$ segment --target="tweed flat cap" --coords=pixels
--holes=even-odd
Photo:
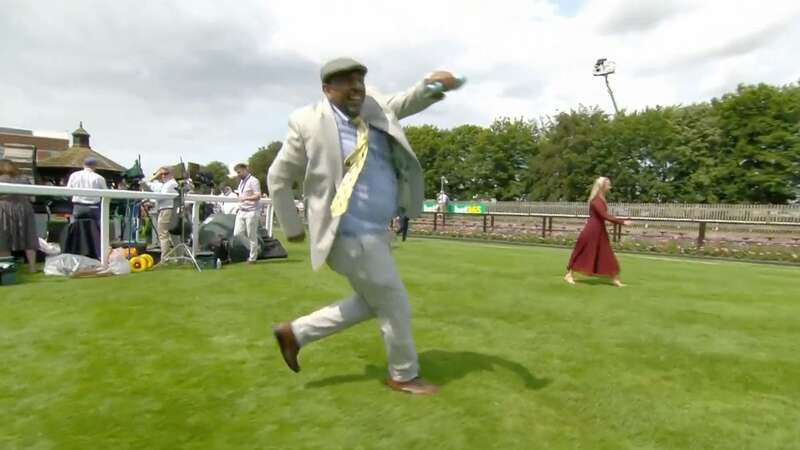
[[[332,76],[339,73],[348,72],[355,70],[359,70],[365,74],[367,73],[367,68],[366,66],[351,58],[343,57],[344,58],[339,58],[329,61],[323,65],[320,71],[320,78],[323,83],[327,83]]]

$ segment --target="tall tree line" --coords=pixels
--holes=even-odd
[[[800,85],[781,86],[759,85],[740,85],[736,91],[704,103],[650,108],[613,116],[597,108],[581,108],[543,119],[505,118],[496,120],[488,127],[466,125],[450,129],[441,129],[428,125],[406,127],[406,133],[425,170],[426,195],[432,198],[439,190],[441,176],[448,180],[447,191],[450,196],[461,200],[480,199],[547,201],[577,201],[585,199],[589,186],[597,176],[608,176],[614,181],[614,201],[644,202],[739,203],[783,203],[800,201]]]

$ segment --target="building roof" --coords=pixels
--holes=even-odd
[[[14,144],[33,145],[39,150],[62,151],[66,150],[69,146],[69,141],[65,139],[38,136],[30,134],[23,134],[9,133],[5,132],[0,129],[0,145]]]
[[[88,147],[81,147],[73,146],[67,150],[45,160],[37,162],[37,167],[44,168],[61,168],[82,169],[85,158],[92,157],[97,161],[96,170],[116,172],[122,173],[127,169]]]
[[[32,130],[21,129],[6,127],[0,127],[0,133],[12,134],[16,134],[29,136],[33,136],[34,134]]]
[[[79,127],[72,133],[73,137],[77,135],[88,136],[89,136],[89,133],[84,129],[82,125],[82,120],[79,124]]]
[[[42,168],[56,168],[79,169],[83,168],[85,160],[90,157],[98,161],[95,170],[121,173],[127,170],[124,167],[95,151],[91,149],[89,142],[90,134],[85,130],[80,122],[79,128],[72,133],[73,139],[73,146],[63,152],[46,159],[37,162],[37,167]]]

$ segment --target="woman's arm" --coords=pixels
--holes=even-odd
[[[595,212],[606,221],[621,225],[626,225],[625,220],[616,217],[610,214],[608,210],[606,202],[598,197],[596,197],[592,202],[592,208],[594,208]]]

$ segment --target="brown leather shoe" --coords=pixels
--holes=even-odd
[[[431,395],[437,393],[439,389],[437,386],[426,381],[419,377],[418,377],[411,380],[403,382],[399,382],[391,379],[387,379],[386,383],[391,389],[402,392],[415,395]]]
[[[284,360],[289,368],[295,372],[299,372],[300,369],[297,357],[300,347],[292,330],[289,322],[285,322],[273,327],[273,333],[277,341]]]

